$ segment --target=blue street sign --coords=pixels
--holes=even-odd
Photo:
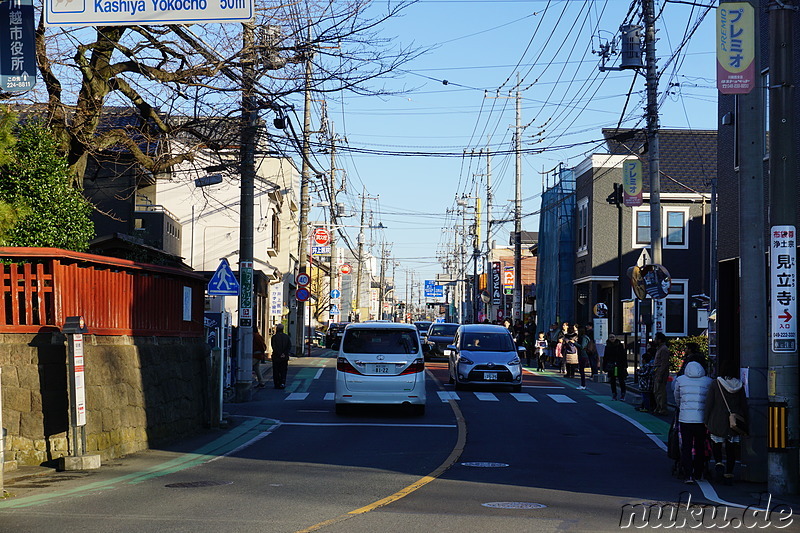
[[[234,275],[227,260],[224,257],[208,284],[208,295],[235,296],[239,295],[239,284]]]
[[[331,299],[339,299],[341,296],[341,291],[337,289],[335,289],[331,291],[330,294]]]
[[[296,299],[299,301],[303,301],[303,302],[308,300],[310,296],[310,292],[307,288],[301,287],[296,290]]]
[[[443,287],[442,285],[435,285],[434,288],[434,292],[433,297],[436,298],[440,298],[444,296],[444,292]]]
[[[424,296],[427,298],[431,298],[435,297],[435,280],[424,280]]]
[[[330,308],[330,312],[328,312],[332,315],[339,315],[340,313],[338,306],[336,304],[332,304]]]

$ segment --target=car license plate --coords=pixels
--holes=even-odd
[[[484,372],[484,380],[489,381],[496,381],[497,379],[497,373],[495,372]]]
[[[390,366],[386,364],[375,364],[373,370],[374,373],[379,374],[390,374]]]

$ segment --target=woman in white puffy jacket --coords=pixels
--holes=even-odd
[[[675,380],[674,391],[674,397],[679,410],[678,420],[680,424],[681,444],[681,461],[686,483],[693,483],[697,479],[701,478],[705,464],[706,427],[704,423],[705,417],[705,404],[709,389],[712,383],[712,379],[706,376],[706,372],[700,363],[693,361],[687,364],[684,373]]]

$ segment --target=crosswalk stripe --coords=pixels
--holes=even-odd
[[[511,393],[511,397],[512,396],[516,399],[521,402],[538,402],[538,400],[533,397],[529,394],[525,393]]]
[[[335,393],[330,392],[325,394],[324,399],[326,401],[331,401],[335,399]]]
[[[301,393],[291,393],[287,396],[286,400],[305,400],[309,393],[305,392]]]
[[[315,375],[313,379],[319,379],[322,374],[322,373],[324,369],[322,368],[320,368]]]
[[[442,402],[446,402],[450,400],[460,400],[460,398],[456,392],[452,391],[437,391],[437,393],[440,398]]]
[[[548,394],[548,396],[556,402],[559,403],[577,403],[577,402],[568,396],[560,394]]]
[[[483,392],[474,392],[474,395],[481,401],[499,401],[499,400],[493,393]]]

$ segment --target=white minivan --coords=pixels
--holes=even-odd
[[[424,414],[426,400],[424,362],[421,343],[416,327],[411,324],[371,322],[367,323],[351,323],[345,329],[338,353],[335,392],[335,402],[336,412],[341,414],[350,404],[394,404],[411,406],[417,414]]]

